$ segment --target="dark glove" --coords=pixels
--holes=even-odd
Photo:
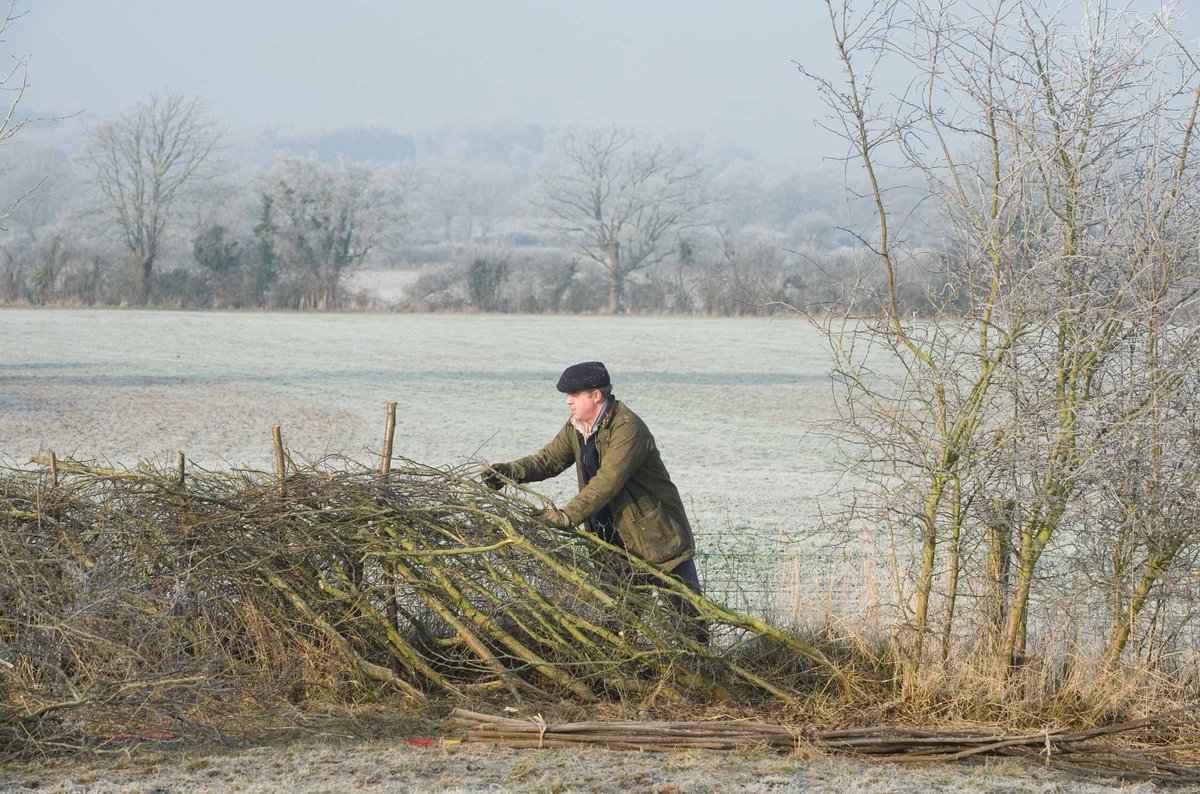
[[[571,528],[574,524],[565,512],[552,507],[546,509],[542,515],[543,519],[552,526],[561,529],[566,529]]]
[[[503,463],[498,463],[486,467],[483,472],[481,478],[482,484],[491,489],[498,491],[506,484],[505,478],[510,480],[513,479],[513,474],[509,466]]]

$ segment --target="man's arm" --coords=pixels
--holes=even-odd
[[[648,430],[638,422],[630,421],[613,427],[612,435],[597,473],[579,493],[562,510],[573,524],[580,524],[588,519],[616,497],[629,479],[643,463],[653,447],[653,440]]]
[[[518,482],[524,483],[541,481],[556,476],[564,471],[575,462],[575,454],[571,439],[574,430],[568,422],[551,441],[537,453],[501,465],[504,473]]]

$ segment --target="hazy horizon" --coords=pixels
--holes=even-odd
[[[10,28],[6,50],[10,56],[29,58],[29,88],[21,107],[29,115],[60,116],[76,113],[94,121],[166,89],[204,95],[216,117],[233,128],[278,127],[299,132],[376,126],[410,133],[454,123],[510,121],[551,125],[620,123],[657,135],[696,135],[773,160],[810,163],[841,152],[835,139],[812,122],[823,110],[809,81],[798,73],[794,60],[824,71],[835,67],[824,8],[814,3],[805,8],[784,0],[762,0],[750,7],[718,2],[640,4],[630,0],[605,0],[585,6],[522,0],[506,3],[460,2],[421,4],[350,0],[331,10],[310,0],[232,4],[226,0],[186,6],[141,0],[105,5],[76,0],[50,0],[34,5],[25,0],[17,6],[26,13]]]

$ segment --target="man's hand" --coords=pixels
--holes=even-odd
[[[512,479],[512,472],[504,463],[490,465],[484,468],[481,477],[481,483],[492,490],[499,491],[506,483],[505,478]]]
[[[543,514],[544,521],[557,528],[564,529],[571,528],[574,524],[564,512],[552,507],[546,509]]]

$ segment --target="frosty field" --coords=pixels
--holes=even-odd
[[[803,535],[812,522],[817,498],[835,479],[825,438],[812,430],[834,410],[823,337],[803,320],[455,315],[202,313],[153,311],[3,310],[0,316],[0,456],[20,465],[41,452],[131,465],[144,459],[172,462],[178,449],[200,466],[272,467],[271,425],[279,424],[291,454],[310,459],[341,452],[369,463],[382,449],[386,402],[398,401],[396,454],[431,466],[463,466],[479,460],[504,460],[536,451],[553,436],[568,414],[554,383],[563,367],[578,360],[603,359],[611,371],[616,393],[647,422],[684,497],[703,553],[734,558]],[[561,503],[575,490],[572,473],[542,485],[542,491]]]

